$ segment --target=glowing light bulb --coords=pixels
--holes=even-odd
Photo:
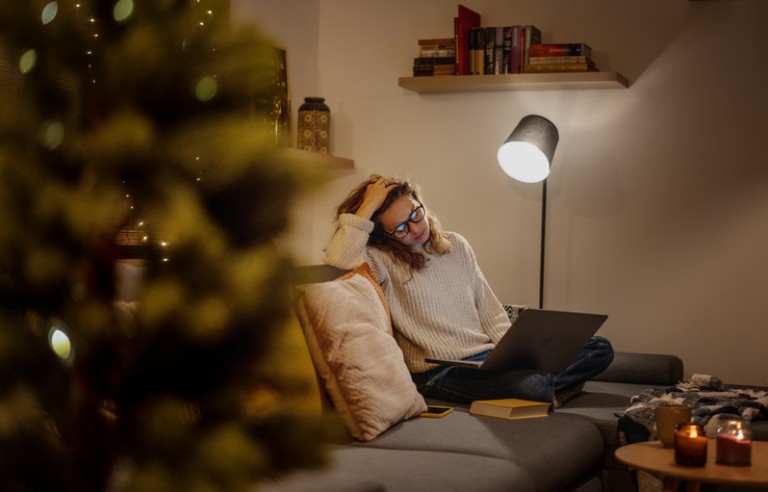
[[[64,138],[64,128],[62,123],[58,121],[49,122],[43,130],[43,137],[42,135],[43,143],[50,149],[55,149],[61,144]]]
[[[50,347],[59,358],[68,362],[74,358],[74,352],[69,335],[65,332],[63,328],[54,325],[50,329],[48,339]]]
[[[41,18],[43,24],[46,25],[53,21],[57,14],[58,10],[58,3],[55,1],[47,3],[42,11]]]
[[[526,142],[511,141],[506,143],[498,149],[497,158],[499,163],[506,174],[513,178],[523,182],[530,183],[540,182],[548,176],[550,170],[549,163],[545,154],[536,146]]]
[[[214,98],[216,94],[218,89],[217,82],[215,78],[211,76],[201,78],[196,85],[195,92],[196,97],[199,101],[203,102],[208,101]]]
[[[34,67],[36,63],[36,52],[33,48],[23,53],[19,60],[19,69],[22,74],[25,74],[31,71]]]
[[[115,4],[113,10],[113,16],[116,21],[120,22],[124,22],[128,20],[132,15],[134,10],[134,5],[133,0],[118,0]]]

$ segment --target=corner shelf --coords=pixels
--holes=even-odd
[[[328,169],[354,169],[355,165],[354,160],[322,153],[305,151],[300,149],[286,147],[279,149],[279,152],[287,158],[294,159],[299,159],[312,165]]]
[[[617,72],[569,72],[567,73],[537,73],[493,75],[432,76],[414,77],[402,77],[398,79],[398,86],[419,93],[483,92],[494,91],[539,90],[577,90],[600,89],[621,89],[629,87],[629,82],[624,76]]]

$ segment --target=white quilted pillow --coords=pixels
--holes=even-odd
[[[380,287],[371,274],[368,265],[364,266],[341,279],[306,286],[299,304],[299,315],[315,366],[334,405],[352,436],[363,441],[371,440],[399,421],[415,416],[426,409],[425,401],[418,392],[405,365],[402,353],[391,334],[388,312]]]

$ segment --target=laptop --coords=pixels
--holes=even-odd
[[[426,362],[443,365],[456,366],[474,369],[497,371],[532,369],[555,373],[562,372],[573,362],[589,340],[607,319],[608,315],[546,310],[529,308],[522,311],[510,328],[504,335],[485,361],[474,361],[427,358]]]

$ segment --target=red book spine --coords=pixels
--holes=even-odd
[[[568,43],[564,44],[532,44],[529,51],[531,56],[591,56],[591,49],[588,45],[575,43]]]
[[[462,5],[458,5],[457,36],[457,41],[456,50],[458,59],[457,66],[458,75],[470,75],[469,40],[468,33],[471,28],[480,27],[480,15],[476,12]]]

